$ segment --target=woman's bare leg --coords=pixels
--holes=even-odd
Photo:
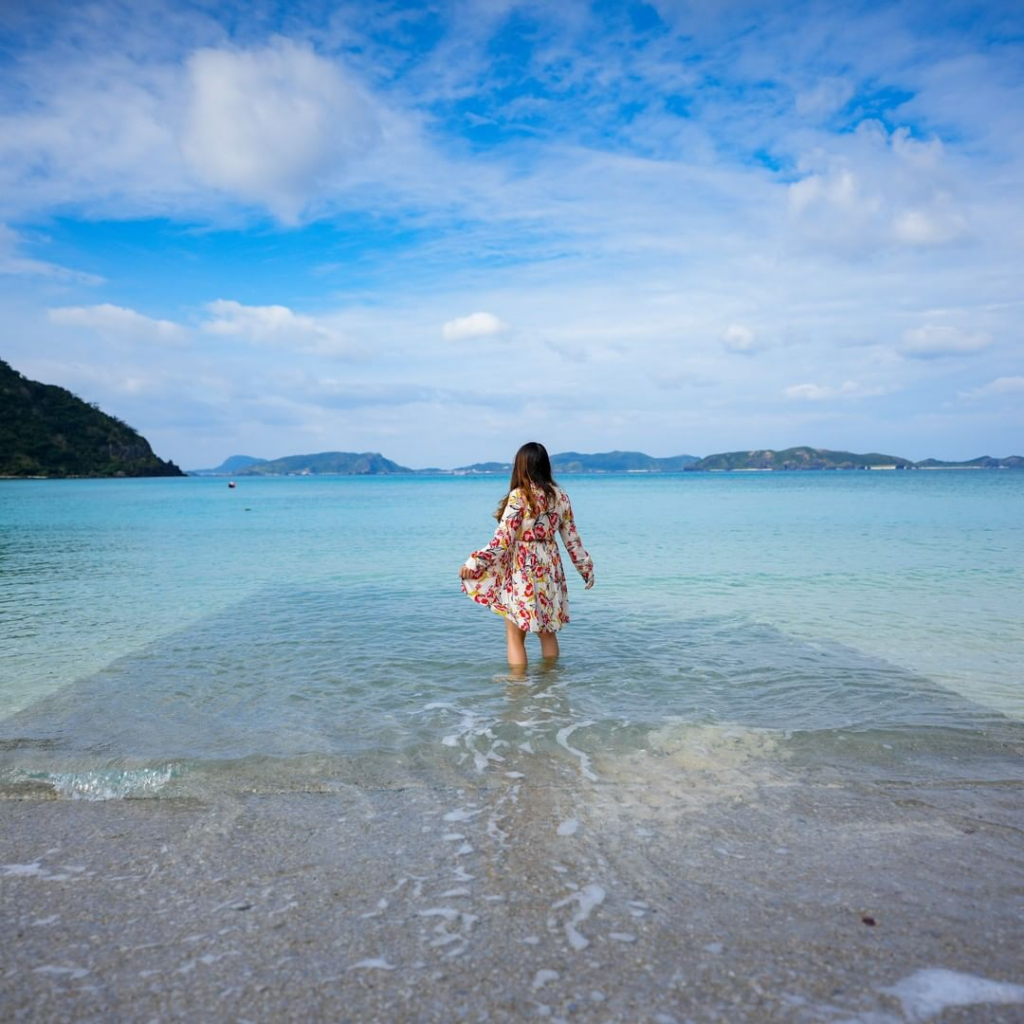
[[[546,659],[557,659],[559,655],[559,644],[556,632],[543,632],[539,633],[542,657]]]
[[[511,620],[506,619],[506,630],[508,663],[511,668],[525,668],[527,664],[527,656],[525,646],[525,632],[517,627]]]

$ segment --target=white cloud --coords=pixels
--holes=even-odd
[[[103,279],[95,275],[71,269],[49,262],[23,256],[19,251],[24,242],[23,238],[6,224],[0,223],[0,274],[37,276],[86,284],[100,284]]]
[[[132,309],[105,303],[91,306],[63,307],[48,309],[48,319],[59,326],[92,329],[103,336],[138,341],[153,341],[161,344],[180,345],[187,343],[187,333],[181,325],[167,320],[151,318]]]
[[[870,191],[860,177],[847,167],[840,166],[810,175],[788,187],[790,215],[796,222],[807,240],[826,244],[841,251],[853,251],[870,244],[876,222],[883,205],[880,197]]]
[[[349,356],[355,354],[353,347],[340,331],[309,315],[296,313],[283,305],[247,306],[236,301],[219,299],[205,306],[212,317],[202,324],[202,329],[209,334],[238,337],[259,345],[282,348],[309,354],[331,356]]]
[[[960,392],[959,397],[966,399],[976,399],[994,396],[1024,394],[1024,376],[1009,376],[998,378],[984,385],[965,392]]]
[[[928,248],[949,244],[963,237],[969,229],[968,219],[959,207],[945,164],[944,147],[939,139],[917,140],[905,126],[889,133],[878,121],[865,120],[849,135],[838,136],[801,157],[800,166],[805,176],[788,187],[790,222],[804,241],[839,254],[862,256],[885,246]]]
[[[476,312],[464,317],[454,319],[445,323],[442,329],[443,337],[447,340],[465,340],[474,338],[499,336],[507,332],[508,326],[493,314],[486,312]]]
[[[726,328],[721,335],[722,346],[728,351],[745,354],[752,353],[756,347],[756,336],[754,331],[744,325],[734,324]]]
[[[380,130],[370,97],[336,63],[319,56],[306,47],[284,40],[262,50],[198,49],[187,62],[188,100],[181,143],[186,158],[205,184],[268,206],[283,221],[293,222],[326,184],[339,181],[348,164],[358,159],[379,141]]]
[[[838,387],[825,386],[814,383],[806,383],[789,386],[784,389],[784,394],[787,398],[810,401],[819,401],[837,398],[855,398],[876,396],[885,393],[883,388],[866,388],[856,382],[847,380]]]
[[[975,354],[989,347],[993,341],[988,333],[968,333],[954,327],[933,325],[924,326],[904,331],[901,351],[907,356],[915,358],[938,358],[946,356]]]
[[[151,25],[99,26],[112,13],[98,4],[79,17],[70,12],[53,35],[52,49],[26,49],[3,71],[0,107],[0,219],[24,218],[61,204],[74,204],[102,217],[163,216],[220,220],[240,206],[258,205],[288,224],[371,177],[382,191],[397,174],[417,169],[416,160],[392,151],[409,145],[410,133],[401,116],[385,108],[341,61],[315,53],[308,44],[277,38],[249,48],[223,46],[224,33],[193,11],[178,37],[158,38]]]

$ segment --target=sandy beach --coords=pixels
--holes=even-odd
[[[501,775],[425,775],[410,765],[406,782],[373,785],[315,771],[284,794],[253,783],[204,799],[185,796],[91,802],[22,795],[0,803],[0,873],[5,941],[0,1018],[15,1021],[248,1020],[255,1021],[715,1021],[1010,1022],[1024,1019],[1021,958],[1024,813],[1018,785],[1003,784],[867,787],[828,774],[812,780],[766,759],[743,757],[684,767],[670,757],[641,763],[640,754],[617,765],[554,760],[508,755]]]

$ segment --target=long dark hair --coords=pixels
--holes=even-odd
[[[554,482],[549,456],[544,446],[538,442],[528,442],[519,449],[514,460],[509,486],[509,493],[501,500],[495,513],[495,518],[500,519],[507,505],[511,493],[517,489],[522,489],[526,497],[528,517],[533,517],[538,510],[534,504],[534,488],[542,489],[547,498],[547,507],[553,508],[556,498]]]

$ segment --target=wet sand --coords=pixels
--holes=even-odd
[[[670,758],[577,764],[569,735],[562,760],[505,752],[503,762],[480,774],[453,767],[425,774],[411,764],[405,780],[316,779],[281,793],[256,784],[210,795],[90,802],[30,796],[0,802],[0,878],[4,942],[0,1019],[19,1021],[249,1020],[254,1021],[710,1021],[1012,1022],[1024,1020],[1024,813],[1020,786],[1012,782],[870,786],[824,773],[811,779],[769,760],[683,769]]]

